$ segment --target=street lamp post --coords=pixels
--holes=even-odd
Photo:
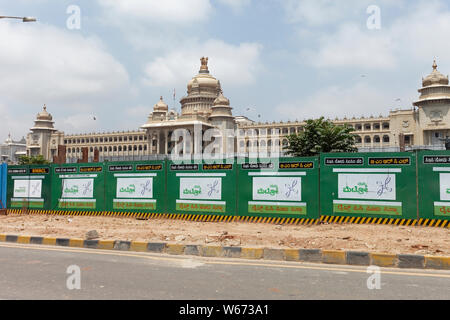
[[[22,17],[6,16],[0,16],[0,19],[18,19],[23,21],[21,22],[36,22],[37,20],[36,18],[32,17]]]

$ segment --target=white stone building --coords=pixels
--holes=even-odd
[[[81,157],[81,148],[87,147],[91,158],[96,148],[99,152],[100,159],[123,160],[137,159],[159,155],[167,155],[174,151],[179,154],[202,154],[211,142],[208,136],[205,142],[205,133],[210,129],[214,129],[211,140],[217,148],[213,149],[213,153],[252,153],[286,145],[290,134],[301,133],[306,122],[295,121],[264,123],[252,121],[246,117],[233,115],[230,102],[223,94],[221,83],[209,73],[208,58],[202,58],[200,72],[188,82],[186,96],[181,99],[181,114],[169,109],[163,98],[155,105],[146,122],[137,131],[66,135],[54,128],[51,114],[46,111],[46,106],[38,115],[27,139],[27,151],[29,155],[41,154],[50,161],[57,152],[58,145],[65,145],[67,149],[67,157],[70,162]],[[422,86],[419,90],[420,96],[411,108],[393,110],[386,116],[336,119],[331,121],[338,125],[347,125],[354,128],[358,147],[361,151],[376,150],[397,150],[400,145],[400,137],[404,136],[404,142],[407,147],[443,148],[443,139],[450,135],[450,89],[448,76],[441,75],[434,61],[432,73],[422,80]],[[189,136],[177,135],[177,129],[187,130]],[[230,130],[237,132],[237,136],[228,134]]]

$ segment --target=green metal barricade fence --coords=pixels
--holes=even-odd
[[[52,179],[51,168],[49,165],[32,165],[28,166],[8,166],[7,193],[7,205],[8,209],[19,210],[48,210],[51,205],[51,177]]]
[[[52,181],[51,206],[50,210],[55,211],[103,211],[105,206],[105,192],[104,165],[101,163],[92,163],[90,164],[76,164],[52,165],[53,177]]]
[[[419,218],[428,219],[450,220],[450,151],[422,151],[418,153],[418,174]]]
[[[405,219],[417,219],[416,163],[416,153],[366,153],[346,154],[321,154],[320,187],[321,215],[328,216],[360,217]]]
[[[203,161],[195,161],[187,163],[176,163],[168,160],[167,173],[167,197],[168,213],[175,214],[202,215],[227,216],[235,215],[237,211],[236,202],[236,169],[234,159],[228,160],[215,162]]]
[[[285,158],[263,159],[247,159],[242,163],[239,164],[237,186],[239,213],[242,216],[276,218],[296,218],[319,219],[319,162],[317,157],[312,158]]]
[[[105,163],[105,211],[112,212],[162,213],[167,211],[166,205],[166,165],[165,161],[147,161],[143,162],[127,162]]]

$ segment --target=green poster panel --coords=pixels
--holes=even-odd
[[[321,215],[330,216],[339,216],[408,219],[417,219],[416,162],[416,153],[343,153],[341,154],[321,154],[320,190],[321,206]]]
[[[167,174],[167,195],[168,213],[199,215],[223,215],[225,216],[236,215],[236,166],[233,159],[213,162],[211,161],[200,162],[198,161],[179,163],[168,161]]]
[[[165,174],[165,161],[145,161],[141,162],[111,162],[105,163],[105,171],[106,211],[118,212],[165,213],[166,209],[165,194],[166,183]]]
[[[319,219],[319,161],[317,157],[311,158],[291,158],[269,159],[247,159],[239,165],[237,188],[239,196],[239,216],[262,217],[299,218],[315,219]]]
[[[51,169],[49,165],[32,165],[28,166],[8,166],[7,193],[7,208],[12,209],[48,210],[51,205]]]
[[[418,153],[418,179],[419,201],[419,218],[430,219],[450,220],[450,151],[422,151]]]
[[[105,192],[104,165],[100,163],[85,163],[83,164],[74,164],[52,165],[53,176],[52,183],[52,205],[51,210],[62,211],[104,211],[105,205]]]

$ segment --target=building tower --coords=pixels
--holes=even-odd
[[[414,106],[418,107],[418,116],[422,134],[418,136],[417,144],[422,145],[442,145],[442,139],[449,135],[450,131],[450,89],[448,76],[445,76],[438,71],[436,61],[434,61],[432,73],[422,80],[422,88],[418,90],[420,94],[419,100],[413,103]]]
[[[229,155],[236,152],[236,142],[234,133],[236,125],[234,118],[232,114],[232,109],[230,106],[230,102],[221,91],[219,95],[215,100],[211,109],[212,111],[209,119],[212,125],[217,128],[220,132],[220,136],[215,137],[220,141],[215,141],[222,147],[221,154],[227,154]]]
[[[47,112],[46,104],[43,108],[43,111],[37,114],[34,126],[29,130],[32,132],[27,135],[27,152],[28,156],[33,156],[42,155],[47,160],[51,161],[54,155],[56,155],[56,150],[51,151],[51,140],[52,134],[58,131],[54,127],[54,123],[52,119],[52,115]]]

